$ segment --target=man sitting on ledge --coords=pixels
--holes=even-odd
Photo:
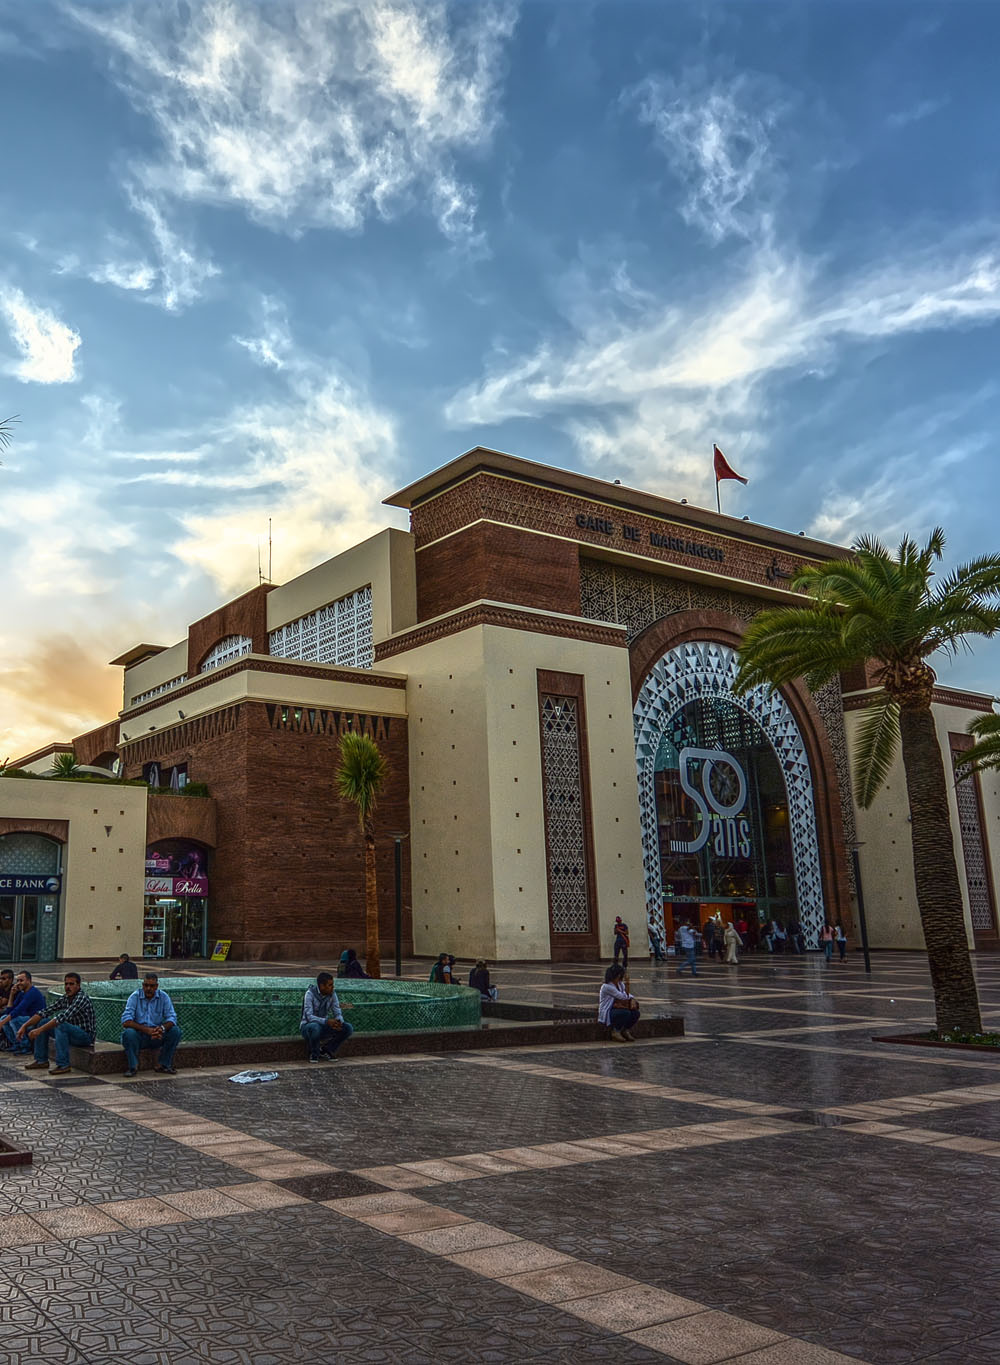
[[[328,972],[321,972],[317,975],[316,984],[309,987],[305,993],[300,1031],[309,1048],[309,1060],[313,1062],[332,1059],[343,1044],[353,1033],[353,1027],[345,1021],[334,987],[334,976]]]
[[[123,1012],[121,1041],[126,1057],[126,1077],[134,1076],[138,1070],[139,1052],[143,1049],[160,1049],[155,1071],[174,1075],[173,1058],[182,1036],[170,996],[159,988],[157,974],[148,971],[144,976],[141,989],[131,992]]]
[[[96,1032],[95,1012],[92,1000],[81,988],[81,979],[78,973],[71,972],[64,975],[64,996],[51,1007],[42,1023],[42,1014],[37,1014],[30,1020],[27,1036],[34,1044],[34,1060],[26,1065],[25,1070],[49,1070],[49,1034],[53,1033],[56,1065],[51,1075],[64,1075],[70,1072],[70,1046],[92,1047]]]

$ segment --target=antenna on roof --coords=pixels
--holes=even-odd
[[[258,585],[260,586],[263,580],[261,564],[261,552],[260,541],[258,537],[257,545],[258,563]]]
[[[270,516],[268,519],[268,582],[272,582],[272,536],[271,531],[272,521]]]

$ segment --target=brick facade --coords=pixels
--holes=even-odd
[[[390,957],[394,940],[395,902],[392,832],[409,830],[407,721],[397,717],[373,717],[247,702],[123,747],[129,777],[142,776],[142,764],[155,757],[163,769],[186,762],[190,781],[207,782],[215,809],[218,844],[209,861],[209,937],[232,939],[231,957],[252,960],[307,959],[323,955],[334,963],[344,947],[365,948],[362,843],[355,810],[337,795],[334,782],[339,734],[350,727],[374,734],[390,766],[390,778],[375,818],[379,836],[377,868],[383,956]],[[411,947],[409,864],[403,852],[403,949]],[[166,797],[182,815],[190,797]]]

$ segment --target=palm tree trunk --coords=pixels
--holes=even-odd
[[[917,902],[922,924],[934,994],[937,1029],[979,1033],[982,1029],[977,987],[969,952],[961,891],[955,857],[944,766],[930,706],[900,708],[901,745],[912,826],[913,861]]]
[[[373,824],[369,821],[364,826],[364,863],[366,918],[366,969],[371,977],[380,978],[381,974],[375,848],[375,838]]]

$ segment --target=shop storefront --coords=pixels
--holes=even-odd
[[[54,840],[35,834],[10,834],[0,838],[0,963],[50,961],[58,957],[61,889],[61,845]]]
[[[208,901],[209,887],[206,849],[189,842],[171,840],[146,851],[142,957],[147,958],[205,958],[208,954]]]

